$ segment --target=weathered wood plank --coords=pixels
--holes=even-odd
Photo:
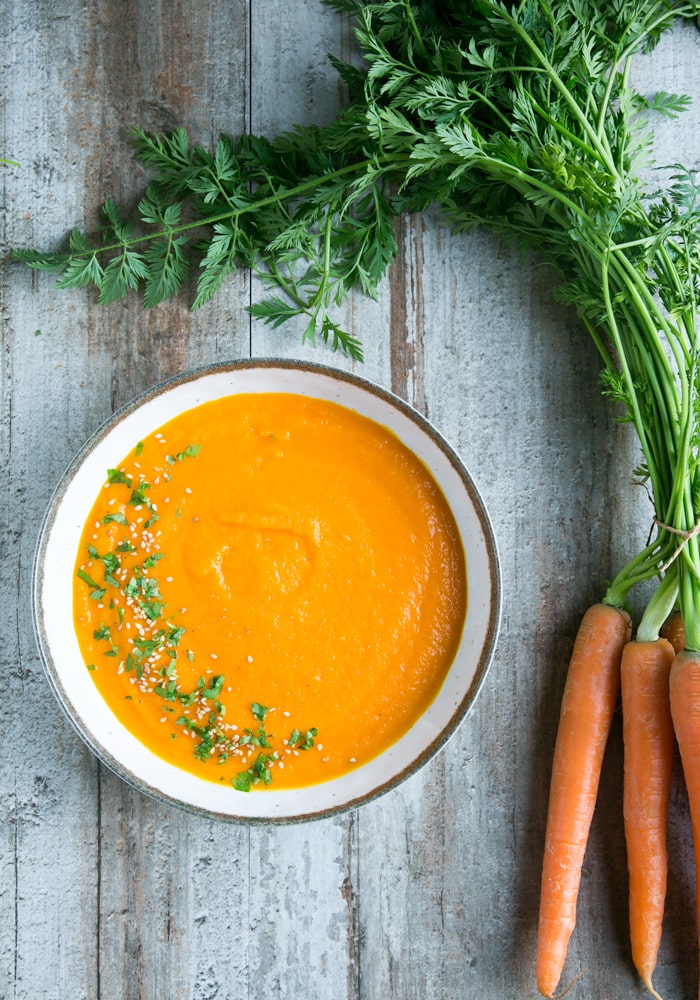
[[[550,300],[551,276],[533,260],[521,261],[486,234],[452,237],[435,213],[396,223],[400,255],[375,304],[354,295],[342,310],[342,322],[365,343],[364,366],[300,343],[300,328],[277,333],[249,320],[244,306],[262,291],[246,274],[236,274],[208,305],[193,315],[187,295],[146,314],[135,299],[103,310],[88,292],[53,292],[49,279],[9,264],[0,273],[2,320],[0,574],[5,623],[1,666],[0,853],[0,997],[15,1000],[184,997],[193,1000],[310,996],[317,1000],[411,1000],[534,996],[534,941],[548,774],[566,660],[580,614],[644,536],[650,514],[644,494],[628,485],[636,451],[627,430],[616,426],[597,390],[597,361],[571,316]],[[299,357],[353,369],[402,395],[430,417],[464,457],[489,506],[500,543],[506,602],[499,649],[475,709],[444,750],[401,788],[354,813],[310,825],[248,829],[193,816],[145,798],[95,763],[46,694],[28,612],[34,540],[51,490],[67,460],[110,411],[155,382],[185,367],[249,355]],[[245,127],[271,135],[295,122],[329,121],[341,95],[324,53],[352,51],[348,22],[313,0],[234,3],[6,0],[7,36],[2,45],[3,152],[20,160],[22,168],[1,171],[3,245],[56,245],[73,223],[94,228],[105,196],[132,207],[147,177],[130,159],[129,125],[163,129],[184,123],[202,144]],[[619,720],[613,733],[582,888],[579,916],[565,978],[585,972],[571,996],[642,998],[626,939],[624,848],[621,830],[621,752]],[[687,804],[677,771],[670,832],[673,869],[658,989],[680,1000],[696,995],[697,959],[692,912],[694,883]],[[639,71],[651,85],[700,94],[697,34],[690,27],[664,42]],[[692,167],[700,166],[698,109],[681,126],[662,124],[657,145]]]

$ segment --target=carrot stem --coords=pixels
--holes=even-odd
[[[679,591],[678,576],[674,566],[669,571],[661,581],[657,589],[647,605],[638,627],[636,637],[639,642],[652,642],[657,639],[664,624],[675,607]]]

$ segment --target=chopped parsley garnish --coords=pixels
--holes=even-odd
[[[141,482],[139,488],[133,489],[129,501],[129,505],[132,506],[148,505],[149,501],[146,495],[146,490],[150,489],[150,484],[146,482]]]
[[[240,745],[250,745],[260,747],[269,748],[271,745],[269,741],[270,737],[266,732],[264,727],[260,726],[255,732],[248,728],[244,729],[239,741]]]
[[[153,690],[155,694],[168,701],[176,701],[178,696],[177,691],[177,680],[170,680],[167,685],[156,685]]]
[[[109,625],[103,624],[93,632],[93,637],[98,641],[107,641],[110,645],[110,649],[104,653],[105,656],[114,657],[118,656],[118,648],[113,639]]]
[[[212,678],[208,684],[204,677],[200,678],[197,684],[198,690],[201,697],[210,700],[216,699],[221,692],[225,679],[223,674]]]
[[[128,521],[123,512],[117,512],[115,513],[108,513],[102,518],[102,522],[105,526],[110,523],[115,523],[126,526],[128,525]]]
[[[264,720],[269,711],[269,708],[260,704],[256,702],[252,702],[250,706],[252,713],[257,720],[264,723]]]
[[[220,764],[239,759],[243,769],[231,779],[234,788],[247,792],[257,785],[269,785],[272,780],[274,763],[281,762],[281,755],[312,748],[317,729],[294,729],[282,752],[274,747],[275,736],[266,729],[266,720],[272,708],[255,701],[249,703],[250,712],[256,724],[242,729],[225,721],[227,706],[220,700],[225,684],[225,674],[201,674],[192,690],[184,689],[178,676],[178,646],[187,629],[165,617],[166,605],[158,579],[150,574],[165,557],[148,530],[160,517],[149,495],[151,483],[122,469],[108,469],[108,486],[126,487],[130,492],[119,509],[105,513],[101,520],[102,525],[118,524],[128,528],[131,535],[118,541],[112,537],[110,550],[101,555],[93,543],[86,545],[90,568],[102,565],[105,583],[98,582],[84,569],[77,569],[77,575],[90,589],[90,598],[101,602],[110,586],[114,595],[107,603],[110,617],[93,629],[94,641],[106,644],[105,657],[120,657],[117,671],[126,673],[142,694],[151,694],[160,700],[161,721],[166,722],[169,714],[178,727],[192,740],[194,757],[200,761]],[[201,448],[198,444],[190,444],[181,451],[164,456],[169,466],[196,456]],[[150,517],[129,522],[124,511],[124,505],[134,508],[146,507]],[[124,629],[129,643],[128,652],[117,644],[115,636]],[[170,476],[161,469],[156,471],[162,482],[170,482]],[[196,660],[193,650],[189,648],[183,652],[188,662]],[[175,507],[175,516],[180,518],[183,508]],[[95,662],[86,664],[88,670],[96,670]],[[136,454],[144,447],[140,442]],[[169,733],[174,740],[178,733]]]
[[[168,633],[168,641],[174,645],[177,645],[184,634],[185,634],[186,630],[184,626],[173,626]]]
[[[83,569],[77,569],[77,576],[87,584],[91,589],[90,598],[99,601],[106,595],[106,589],[97,584]]]
[[[232,785],[237,791],[249,792],[253,786],[261,782],[266,785],[270,784],[272,780],[272,774],[270,768],[270,764],[279,760],[279,755],[275,752],[268,754],[260,753],[251,767],[235,776],[232,780]]]
[[[143,564],[142,563],[144,569],[153,568],[160,559],[164,558],[164,553],[160,552],[155,552],[147,557]]]
[[[181,462],[187,458],[196,456],[201,451],[201,445],[189,444],[184,450],[179,452],[174,456],[171,454],[166,455],[166,460],[169,465],[174,465],[178,462]]]
[[[318,730],[314,727],[303,733],[298,729],[294,729],[291,734],[288,741],[288,746],[293,749],[302,750],[307,750],[313,748],[315,738],[318,734]]]
[[[116,469],[109,469],[107,473],[109,485],[122,484],[129,486],[131,486],[132,481],[122,470]]]
[[[146,576],[137,568],[124,589],[125,595],[139,606],[142,611],[151,621],[155,621],[161,616],[164,606],[157,579]]]
[[[117,555],[111,552],[109,552],[101,557],[106,569],[108,573],[115,573],[120,567],[120,561]]]

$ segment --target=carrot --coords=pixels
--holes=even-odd
[[[589,608],[582,619],[574,645],[563,696],[551,778],[542,878],[536,967],[537,985],[541,994],[549,998],[556,988],[564,965],[569,940],[575,924],[575,913],[583,860],[596,799],[605,748],[619,692],[621,653],[630,636],[631,624],[627,613],[611,605],[597,604]]]
[[[675,653],[673,645],[665,637],[652,641],[628,643],[623,650],[621,664],[621,686],[624,751],[624,822],[629,873],[629,898],[630,932],[633,962],[645,985],[654,996],[659,997],[651,983],[660,945],[667,879],[666,831],[674,742],[669,700],[669,676]]]
[[[698,885],[697,872],[700,872],[700,652],[684,650],[677,654],[672,665],[670,677],[670,702],[672,718],[680,753],[688,796],[693,836],[696,871],[696,909],[700,912],[700,889]]]
[[[682,617],[679,611],[674,611],[666,620],[661,630],[661,636],[667,639],[673,646],[676,653],[682,651],[685,647],[685,631]]]

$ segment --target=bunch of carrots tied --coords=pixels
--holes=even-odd
[[[104,304],[142,287],[147,308],[176,293],[193,266],[197,271],[195,308],[207,300],[236,266],[253,268],[268,290],[251,312],[273,326],[301,317],[305,340],[321,339],[359,359],[362,347],[335,319],[338,306],[355,287],[373,296],[396,253],[393,218],[436,204],[456,230],[486,227],[541,254],[559,277],[556,295],[574,307],[601,357],[604,390],[638,434],[642,460],[635,473],[652,495],[655,517],[649,543],[619,573],[580,623],[566,684],[554,759],[545,845],[536,980],[542,995],[553,995],[563,970],[606,739],[621,690],[624,746],[624,816],[629,862],[631,940],[634,963],[650,991],[659,947],[667,870],[665,838],[672,752],[678,741],[694,829],[700,830],[700,362],[697,317],[700,288],[700,191],[690,170],[678,165],[652,172],[653,117],[676,117],[688,107],[688,98],[663,92],[645,96],[636,89],[630,67],[669,29],[695,31],[700,10],[689,0],[404,0],[327,0],[354,21],[359,58],[334,64],[347,86],[348,102],[331,125],[295,127],[275,138],[222,136],[213,152],[198,147],[181,128],[167,136],[135,131],[136,155],[154,174],[134,220],[123,219],[113,201],[104,204],[104,227],[98,239],[74,230],[65,252],[16,251],[29,266],[56,271],[60,287],[95,285]],[[651,596],[632,636],[628,597],[641,584]]]

